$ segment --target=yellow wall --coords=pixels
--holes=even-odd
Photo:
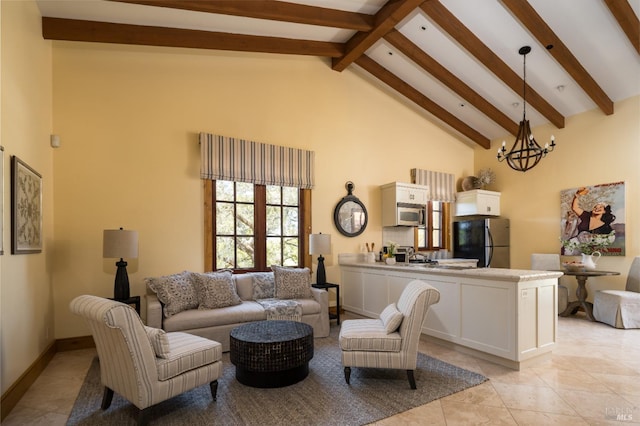
[[[331,233],[333,246],[327,269],[328,280],[338,280],[337,253],[355,251],[366,241],[382,246],[379,185],[395,180],[410,182],[410,169],[416,167],[464,175],[473,172],[473,148],[430,123],[425,117],[371,84],[356,71],[333,72],[325,59],[304,57],[53,42],[54,131],[61,136],[62,146],[54,152],[55,179],[55,272],[56,338],[84,335],[88,330],[65,309],[71,299],[81,293],[112,296],[116,259],[102,260],[102,229],[121,227],[139,230],[140,247],[139,258],[128,265],[132,294],[144,294],[144,277],[174,273],[186,269],[203,271],[203,196],[199,173],[197,133],[203,131],[313,150],[316,154],[316,187],[313,192],[313,232]],[[366,232],[358,238],[340,237],[332,222],[333,207],[346,194],[345,181],[355,182],[355,194],[367,205],[371,218]]]
[[[615,103],[615,114],[606,117],[599,109],[567,118],[565,129],[556,129],[551,126],[542,126],[532,130],[539,144],[547,142],[551,134],[555,135],[558,147],[531,170],[524,173],[512,171],[505,163],[498,163],[495,157],[503,139],[494,140],[490,151],[475,149],[475,170],[489,167],[497,173],[496,182],[493,188],[502,192],[501,205],[503,215],[511,219],[512,268],[529,268],[531,253],[558,253],[560,232],[560,191],[576,187],[624,181],[626,185],[626,257],[603,257],[597,265],[602,269],[620,271],[622,276],[592,279],[588,281],[589,300],[596,289],[613,288],[623,289],[627,272],[634,256],[640,255],[640,170],[637,163],[640,157],[640,96]],[[575,280],[562,280],[572,285],[570,297],[574,299]],[[513,143],[514,136],[506,136],[507,147]]]
[[[53,266],[53,168],[52,151],[49,146],[52,118],[52,54],[51,43],[43,40],[40,31],[41,18],[37,6],[32,2],[12,2],[2,1],[1,87],[2,98],[1,143],[4,147],[3,176],[3,234],[4,255],[0,257],[0,275],[1,331],[0,339],[1,377],[2,393],[19,377],[54,339],[53,321],[54,311],[51,283]],[[42,175],[43,189],[43,216],[44,248],[41,254],[11,255],[10,158],[14,154]]]

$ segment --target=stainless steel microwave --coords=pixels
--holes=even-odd
[[[411,226],[416,227],[425,225],[425,221],[426,215],[425,206],[412,204],[398,203],[397,206],[397,225],[402,226]]]

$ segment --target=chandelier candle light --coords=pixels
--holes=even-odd
[[[127,258],[138,258],[138,231],[128,230],[121,228],[118,230],[104,230],[103,235],[103,258],[121,258],[116,264],[117,268],[114,285],[114,300],[127,300],[130,296],[130,291],[128,275],[126,270],[127,262],[122,259]]]
[[[497,160],[501,162],[507,159],[507,163],[513,170],[525,172],[537,165],[539,161],[555,148],[555,138],[551,134],[551,144],[547,143],[543,148],[537,143],[532,134],[529,122],[526,118],[526,56],[531,50],[531,46],[524,46],[519,49],[519,54],[523,55],[523,118],[519,125],[518,135],[510,151],[506,151],[506,142],[502,141],[502,147],[498,149]]]
[[[330,234],[324,234],[321,233],[317,234],[309,234],[309,255],[319,254],[318,261],[317,275],[316,284],[326,284],[326,275],[323,254],[331,254],[331,239]]]

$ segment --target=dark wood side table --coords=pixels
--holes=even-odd
[[[109,298],[112,300],[120,302],[126,304],[130,305],[134,305],[139,316],[140,314],[140,296],[133,296],[126,299],[121,299]]]
[[[577,312],[580,307],[584,310],[587,318],[592,321],[595,321],[592,313],[593,309],[593,303],[586,301],[588,294],[586,286],[587,279],[590,277],[598,277],[605,276],[620,275],[620,272],[610,271],[593,270],[581,271],[571,271],[563,270],[562,272],[566,275],[571,276],[575,276],[578,284],[576,291],[577,300],[569,303],[566,309],[562,313],[558,314],[563,317],[566,317]]]
[[[340,299],[339,294],[340,292],[338,284],[330,283],[326,283],[324,284],[312,284],[312,287],[325,290],[328,292],[330,288],[336,289],[336,314],[329,313],[330,320],[335,319],[337,320],[337,325],[340,325]]]

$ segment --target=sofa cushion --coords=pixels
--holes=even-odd
[[[387,352],[399,352],[401,348],[402,339],[398,332],[387,334],[385,327],[379,319],[359,319],[357,320],[346,320],[342,323],[339,338],[339,342],[340,348],[344,351],[364,351]]]
[[[312,298],[311,291],[310,272],[308,268],[287,268],[276,265],[272,265],[272,269],[274,273],[275,285],[275,297],[279,299],[287,299],[308,298]]]
[[[252,297],[254,300],[274,298],[275,296],[275,281],[273,272],[260,272],[258,273],[252,273],[253,294]]]
[[[145,326],[144,327],[146,332],[152,346],[157,357],[162,358],[168,358],[170,351],[170,344],[165,331],[161,329]]]
[[[253,301],[244,301],[239,305],[211,310],[202,310],[194,309],[181,312],[165,320],[162,327],[168,332],[175,331],[190,330],[256,321],[266,320],[266,312],[260,305]]]
[[[199,304],[198,309],[213,309],[237,305],[241,303],[240,297],[237,295],[235,284],[231,272],[227,271],[221,272],[211,272],[202,274],[193,272],[192,276]]]
[[[192,272],[184,271],[180,273],[153,278],[145,278],[148,287],[156,293],[158,298],[164,305],[164,316],[168,318],[175,314],[186,310],[198,308],[198,301],[196,292],[191,279]]]
[[[385,328],[387,334],[395,332],[399,327],[403,319],[403,314],[397,310],[396,303],[392,303],[385,308],[381,313],[380,318]]]
[[[222,356],[222,345],[218,342],[190,334],[179,332],[167,333],[171,349],[168,359],[157,359],[158,379],[162,381],[170,379],[183,373],[221,360]]]

